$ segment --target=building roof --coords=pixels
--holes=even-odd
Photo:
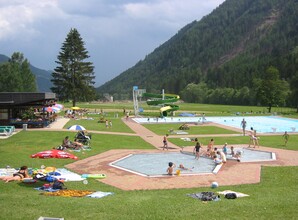
[[[54,93],[44,93],[24,92],[0,92],[0,107],[9,106],[48,106],[53,104],[56,100],[56,94]]]

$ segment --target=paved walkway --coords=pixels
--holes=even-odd
[[[218,182],[220,186],[227,185],[252,184],[260,182],[261,174],[261,166],[298,166],[298,152],[294,151],[271,148],[263,147],[258,148],[264,151],[268,151],[276,153],[277,159],[276,161],[265,162],[241,163],[234,161],[228,161],[217,174],[207,174],[186,176],[146,177],[142,176],[115,168],[109,165],[110,163],[130,154],[137,153],[148,153],[161,152],[162,140],[162,136],[157,135],[145,128],[141,125],[131,120],[123,120],[136,134],[149,143],[156,147],[156,150],[111,150],[67,165],[66,167],[78,173],[105,173],[108,177],[99,181],[100,181],[118,188],[125,190],[163,189],[185,188],[204,187],[210,186],[213,181]],[[171,149],[168,151],[178,151],[181,149],[171,143],[170,144]],[[191,147],[184,149],[191,151]]]

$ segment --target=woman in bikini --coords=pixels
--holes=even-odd
[[[206,156],[210,157],[211,156],[211,152],[213,149],[214,143],[214,139],[211,139],[207,146]]]
[[[19,181],[25,179],[23,178],[28,178],[30,177],[28,173],[28,167],[26,166],[22,166],[19,171],[13,174],[13,176],[4,176],[0,177],[0,179],[6,182],[7,183],[13,181]]]

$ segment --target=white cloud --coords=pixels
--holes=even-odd
[[[73,0],[0,0],[0,53],[9,56],[16,51],[23,52],[25,56],[34,65],[40,68],[51,69],[55,68],[55,60],[70,28],[77,28],[86,44],[87,49],[95,66],[95,71],[97,75],[97,81],[100,84],[112,78],[133,65],[175,34],[184,26],[194,20],[198,20],[203,16],[209,13],[224,0],[210,0],[206,1],[194,0]]]

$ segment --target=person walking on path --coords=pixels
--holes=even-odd
[[[166,134],[163,138],[163,150],[166,148],[168,151],[168,139],[167,141],[168,134]]]
[[[245,131],[247,123],[243,117],[243,120],[241,121],[241,125],[243,132],[243,136],[245,136]]]

